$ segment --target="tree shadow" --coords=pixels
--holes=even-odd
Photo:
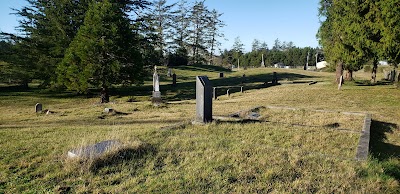
[[[372,120],[371,126],[370,137],[370,143],[369,147],[370,151],[370,155],[375,159],[380,162],[383,172],[386,175],[392,177],[400,182],[400,163],[398,162],[400,158],[400,146],[391,144],[386,142],[387,138],[386,134],[391,133],[399,127],[396,124],[383,122]]]
[[[369,147],[371,156],[381,161],[386,160],[390,158],[396,158],[400,159],[400,146],[394,145],[391,144],[386,142],[387,138],[386,134],[389,133],[393,133],[393,130],[397,129],[398,126],[396,124],[383,122],[374,120],[373,119],[371,123],[370,134],[370,145]]]
[[[231,72],[231,70],[223,67],[210,65],[192,65],[188,66],[179,66],[173,67],[171,68],[182,70],[192,71],[196,71],[205,72],[205,71],[210,72]]]
[[[371,83],[371,81],[369,80],[358,80],[354,82],[356,85],[357,86],[373,86],[388,85],[392,85],[393,83],[389,81],[381,80],[383,81],[378,81],[375,83]]]
[[[264,88],[276,86],[276,84],[267,83],[273,80],[273,73],[266,73],[255,75],[245,76],[227,77],[214,79],[210,80],[213,87],[222,86],[243,86],[243,90],[248,90]],[[163,95],[163,99],[167,101],[172,101],[189,100],[196,99],[196,81],[182,82],[178,82],[175,86],[171,84],[161,86],[161,92]],[[146,96],[150,97],[152,93],[153,87],[151,86],[132,86],[134,87],[120,88],[116,88],[111,92],[123,96],[140,96],[144,97]],[[314,76],[309,76],[300,74],[292,73],[278,73],[278,80],[282,80],[285,79],[290,80],[294,80],[308,78],[314,78]],[[226,89],[217,89],[217,96],[226,94]],[[235,88],[230,88],[230,94],[240,92],[240,88],[239,87]],[[185,66],[181,68],[194,68],[189,66]],[[199,70],[199,72],[205,72],[200,70]]]

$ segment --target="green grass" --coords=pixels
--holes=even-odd
[[[161,107],[153,107],[149,101],[151,93],[150,81],[143,86],[112,89],[111,104],[98,104],[98,97],[75,96],[70,93],[43,92],[34,88],[28,91],[1,86],[0,100],[0,193],[41,193],[45,192],[98,193],[198,193],[202,192],[217,193],[253,193],[257,192],[294,193],[398,193],[400,177],[400,91],[391,85],[367,85],[347,82],[339,92],[332,82],[334,74],[322,72],[307,72],[300,70],[274,69],[251,69],[237,72],[206,66],[180,67],[173,69],[178,77],[178,84],[174,89],[170,84],[172,79],[166,76],[166,69],[160,67],[162,84],[161,89],[165,100],[171,102]],[[226,115],[258,106],[293,107],[297,110],[273,109],[261,109],[262,122],[245,123],[223,122],[197,126],[189,125],[183,128],[164,130],[159,128],[194,119],[195,111],[195,75],[208,75],[214,86],[242,85],[246,88],[244,93],[235,92],[229,97],[223,95],[213,102],[213,115]],[[109,139],[117,139],[132,146],[123,152],[100,159],[96,164],[67,159],[67,150]],[[363,122],[363,116],[343,114],[339,112],[366,112],[372,114],[370,157],[367,161],[361,162],[353,160]],[[318,81],[317,84],[285,84],[267,87],[261,86],[265,82],[271,80],[273,71],[277,72],[281,81]],[[45,108],[56,112],[49,115],[34,113],[34,105],[40,101]],[[102,113],[106,106],[126,114],[106,115]],[[366,73],[361,72],[354,75],[357,81],[362,82],[370,76]],[[126,102],[132,96],[137,102]],[[225,74],[225,78],[218,78],[221,71]],[[333,112],[318,112],[314,110],[330,110]]]

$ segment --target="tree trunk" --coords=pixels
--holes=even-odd
[[[108,103],[109,101],[109,93],[107,88],[105,87],[103,87],[100,95],[101,100],[100,103]]]
[[[339,84],[340,82],[341,77],[343,74],[343,62],[341,61],[339,61],[336,66],[336,81],[335,79],[336,84]]]
[[[378,65],[378,61],[375,59],[374,58],[373,65],[373,66],[371,78],[371,83],[376,83],[376,77]]]
[[[346,75],[345,80],[348,81],[353,81],[353,71],[352,70],[348,70],[346,73]]]

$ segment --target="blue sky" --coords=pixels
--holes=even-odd
[[[248,51],[251,49],[251,43],[256,39],[266,42],[271,49],[274,40],[278,38],[281,42],[285,41],[287,42],[292,41],[296,46],[301,47],[309,46],[314,47],[318,47],[318,42],[315,36],[320,25],[318,17],[318,4],[319,0],[207,0],[206,3],[209,9],[215,9],[224,14],[220,18],[227,24],[222,30],[225,36],[228,41],[221,39],[221,49],[231,49],[236,36],[241,38],[240,39],[245,46],[245,50]],[[0,0],[0,31],[15,33],[15,28],[18,24],[16,15],[10,15],[13,11],[9,8],[20,8],[26,4],[25,0]]]

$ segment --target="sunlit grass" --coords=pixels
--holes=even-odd
[[[224,71],[226,80],[220,79],[218,70],[198,70],[176,69],[178,81],[192,83],[196,75],[208,75],[215,84],[235,85],[245,73],[247,81],[262,84],[262,80],[268,81],[273,71],[286,76],[279,79],[287,81],[318,81],[315,85],[301,84],[286,84],[260,89],[247,90],[243,93],[233,93],[230,97],[222,96],[213,102],[213,115],[226,115],[258,106],[292,107],[297,110],[261,108],[261,122],[249,123],[214,123],[201,126],[191,125],[179,129],[163,130],[159,128],[194,119],[195,99],[174,100],[160,107],[152,107],[149,96],[144,96],[135,102],[126,102],[130,96],[111,96],[112,103],[98,104],[99,98],[73,97],[63,97],[59,94],[32,92],[0,92],[0,107],[2,111],[0,118],[0,193],[19,193],[62,192],[83,193],[87,192],[136,193],[160,192],[165,193],[209,192],[214,193],[253,193],[257,192],[294,193],[308,193],[312,192],[329,193],[395,193],[399,191],[399,173],[395,170],[400,167],[400,131],[400,91],[391,85],[361,86],[346,83],[339,92],[332,81],[334,74],[329,73],[265,68],[234,72]],[[67,150],[115,138],[130,145],[132,150],[114,162],[109,162],[106,156],[97,168],[84,168],[79,161],[67,160]],[[359,162],[354,159],[364,117],[359,115],[348,115],[341,112],[354,112],[371,113],[373,121],[371,158],[365,162]],[[42,103],[44,108],[55,112],[49,115],[34,113],[34,105],[38,102]],[[104,108],[112,108],[123,114],[103,114]],[[178,89],[166,92],[172,97],[179,94]],[[369,77],[362,73],[355,78]],[[315,110],[328,110],[332,112],[320,112]],[[169,84],[168,77],[163,84]]]

